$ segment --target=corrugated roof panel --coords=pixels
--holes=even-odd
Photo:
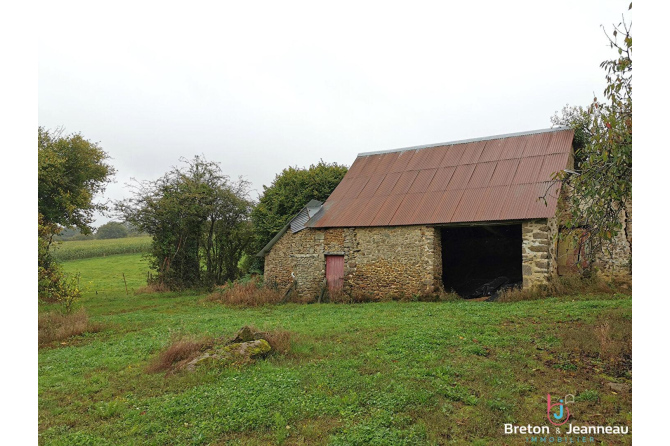
[[[495,170],[489,183],[490,186],[495,186],[510,185],[516,173],[516,171],[520,161],[519,159],[505,159],[497,162]]]
[[[370,157],[362,157],[358,156],[354,162],[348,170],[345,176],[349,176],[352,179],[356,178],[359,174],[363,171],[364,167],[371,159]]]
[[[502,208],[500,216],[502,220],[522,218],[527,218],[527,211],[529,204],[529,200],[534,194],[535,184],[520,184],[510,186]]]
[[[551,133],[545,150],[545,154],[550,154],[565,153],[560,149],[566,145],[568,138],[571,143],[572,135],[566,133],[568,132],[554,132],[556,133]]]
[[[448,146],[448,149],[440,164],[440,167],[458,166],[460,164],[460,160],[463,154],[467,147],[467,144],[460,144],[453,146]]]
[[[567,168],[569,154],[562,154],[558,153],[545,156],[543,164],[539,172],[538,176],[537,181],[544,181],[551,180],[554,173],[561,171]]]
[[[395,162],[399,156],[399,152],[392,152],[378,155],[373,157],[379,159],[379,161],[375,168],[370,170],[370,175],[381,174],[387,174],[390,172],[390,168]]]
[[[344,197],[346,193],[353,183],[353,177],[348,177],[348,172],[329,197],[328,200],[338,200],[343,197]]]
[[[407,171],[403,172],[391,192],[392,195],[403,195],[407,193],[418,174],[418,171]]]
[[[475,168],[475,164],[471,164],[467,165],[463,165],[457,166],[455,171],[446,189],[446,190],[463,189],[466,187]]]
[[[528,142],[528,137],[521,137],[519,138],[508,138],[501,140],[502,146],[500,153],[499,159],[504,160],[510,159],[521,158],[526,145]]]
[[[413,194],[405,194],[402,202],[389,222],[390,225],[403,225],[412,224],[413,220],[412,218],[416,210],[419,206],[423,193],[417,193]]]
[[[463,194],[455,211],[451,218],[451,222],[462,222],[473,221],[484,196],[485,188],[479,188],[477,189],[468,189],[464,190]]]
[[[403,172],[407,170],[407,166],[416,152],[416,150],[409,150],[407,151],[400,152],[397,158],[391,167],[389,171],[392,172]]]
[[[487,187],[492,176],[496,168],[497,162],[488,162],[484,163],[479,163],[477,164],[467,185],[467,188],[471,189],[474,188],[482,188]]]
[[[353,221],[358,221],[359,216],[362,214],[366,206],[368,199],[366,198],[358,198],[349,201],[341,212],[339,216],[336,221],[336,226],[346,226],[346,222]]]
[[[440,223],[444,223],[453,222],[452,217],[456,209],[463,194],[463,189],[458,190],[446,191],[442,196],[440,200],[436,205],[429,222],[435,224]]]
[[[360,193],[358,197],[361,198],[369,198],[375,195],[376,192],[380,185],[383,181],[385,177],[385,174],[373,174],[369,179],[367,183],[363,189]]]
[[[488,142],[486,141],[471,142],[473,143],[464,144],[465,149],[461,158],[458,164],[470,164],[477,163],[480,159],[480,157]]]
[[[512,184],[523,184],[535,182],[542,165],[544,157],[540,156],[533,156],[535,157],[523,158],[520,160],[514,179],[512,180]]]
[[[382,182],[379,186],[375,195],[379,196],[383,196],[390,195],[398,180],[402,174],[401,172],[395,172],[387,174]]]
[[[417,176],[409,189],[408,193],[412,193],[425,192],[430,184],[437,170],[438,169],[428,169],[419,171]]]
[[[371,226],[373,220],[379,211],[386,200],[388,196],[376,196],[370,198],[360,214],[357,219],[358,226]]]
[[[448,150],[448,148],[444,146],[439,146],[441,147],[428,148],[416,151],[417,152],[408,165],[408,170],[421,170],[435,168],[439,165],[446,154]]]
[[[444,167],[437,169],[437,170],[427,189],[429,191],[444,191],[447,187],[456,168],[455,165],[451,167]]]
[[[496,161],[501,158],[502,150],[504,145],[504,141],[499,139],[494,140],[486,141],[486,145],[479,160],[481,162],[487,162]]]
[[[552,195],[558,190],[560,190],[560,184],[549,182],[545,182],[543,183],[537,183],[531,186],[533,191],[526,214],[529,215],[536,215],[544,217],[550,217],[555,213],[556,199],[552,199]]]
[[[375,175],[376,171],[383,159],[383,156],[369,156],[365,166],[363,173],[364,175],[369,176]],[[383,171],[378,173],[387,173]]]
[[[446,192],[441,190],[437,191],[431,191],[423,193],[420,201],[411,219],[417,224],[426,224],[431,223],[431,217],[434,213],[438,204]]]
[[[378,212],[371,222],[371,226],[387,226],[398,208],[402,202],[404,196],[400,195],[389,195],[386,199]]]
[[[527,219],[549,217],[556,207],[556,197],[547,197],[548,207],[537,203],[539,184],[548,181],[552,172],[566,168],[571,153],[572,129],[558,129],[501,136],[368,154],[359,157],[350,171],[323,206],[320,218],[309,220],[306,224],[322,227],[376,226],[414,224],[440,224],[456,222]]]
[[[350,200],[340,200],[336,201],[328,201],[324,203],[324,212],[321,218],[315,223],[314,227],[329,227],[336,226],[335,224],[338,218],[344,210],[346,205]]]
[[[354,178],[353,182],[350,188],[346,192],[343,196],[343,198],[348,199],[352,199],[357,198],[368,182],[370,177],[364,176],[359,176]]]
[[[406,167],[406,170],[421,170],[421,165],[424,164],[429,157],[430,153],[429,153],[428,149],[423,149],[421,150],[416,150],[413,156],[410,160]]]
[[[472,220],[473,221],[492,221],[501,220],[500,215],[509,186],[505,185],[503,186],[493,187],[489,187],[485,189],[481,198],[481,202]]]
[[[549,148],[547,153],[565,153],[564,147],[571,146],[574,135],[572,132],[553,132]]]
[[[523,157],[537,156],[546,154],[548,149],[549,143],[552,137],[552,133],[544,133],[542,134],[531,135],[527,136],[528,140],[526,145],[524,149]]]

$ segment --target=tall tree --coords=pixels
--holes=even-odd
[[[128,223],[153,236],[151,256],[152,267],[157,273],[156,281],[172,289],[179,289],[220,284],[238,277],[237,264],[251,240],[249,228],[249,214],[252,204],[248,198],[248,183],[241,180],[234,182],[223,174],[218,164],[197,156],[192,160],[182,160],[185,166],[173,168],[158,180],[136,183],[132,198],[117,203],[116,207]]]
[[[589,108],[565,107],[561,116],[553,116],[552,124],[572,126],[575,130],[575,171],[558,172],[557,179],[563,180],[566,192],[568,216],[565,226],[569,229],[584,230],[582,239],[587,245],[586,253],[592,257],[604,247],[621,231],[627,231],[631,219],[632,183],[632,24],[623,21],[614,27],[610,35],[606,32],[610,45],[618,53],[616,58],[602,62],[600,66],[605,70],[607,86],[604,90],[604,100],[594,99]],[[626,234],[628,242],[632,244],[631,234]]]
[[[59,266],[50,255],[50,248],[54,235],[60,232],[63,226],[75,227],[85,234],[91,234],[91,224],[94,211],[107,209],[104,204],[94,202],[95,195],[102,192],[111,180],[116,170],[105,161],[110,158],[97,144],[85,139],[79,134],[63,135],[62,129],[50,131],[38,126],[38,294],[40,299],[70,303],[79,293],[75,283],[64,275]]]
[[[348,169],[347,167],[336,163],[326,163],[322,160],[317,164],[306,168],[288,167],[278,174],[270,186],[263,186],[264,192],[251,214],[255,235],[255,243],[254,248],[256,252],[264,247],[284,225],[312,199],[325,201],[341,181]]]
[[[89,234],[92,230],[91,225],[95,211],[104,211],[108,207],[103,203],[93,201],[95,196],[103,192],[114,176],[116,170],[106,162],[110,157],[99,145],[86,139],[79,133],[64,135],[62,129],[51,131],[38,126],[38,211],[43,217],[45,223],[78,228],[82,233]]]

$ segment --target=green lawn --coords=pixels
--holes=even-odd
[[[176,294],[126,294],[121,273],[125,273],[130,290],[141,287],[148,268],[137,254],[66,262],[66,271],[81,273],[81,282],[88,284],[82,303],[93,321],[105,325],[103,332],[81,336],[39,351],[39,443],[56,445],[99,444],[241,444],[248,445],[280,444],[387,445],[416,444],[525,444],[525,435],[503,435],[503,423],[547,425],[545,398],[574,394],[577,401],[569,407],[574,424],[632,425],[631,394],[611,391],[607,382],[631,383],[630,373],[614,375],[601,360],[575,354],[574,346],[584,338],[595,338],[593,325],[606,320],[611,328],[631,323],[631,296],[615,295],[578,296],[517,303],[447,302],[440,303],[392,302],[346,305],[326,304],[269,306],[258,308],[231,308],[205,301],[202,295]],[[247,323],[265,329],[282,328],[292,333],[291,351],[242,367],[211,367],[169,376],[145,373],[149,361],[177,335],[228,336]],[[609,436],[594,436],[606,444],[630,444],[631,436]]]

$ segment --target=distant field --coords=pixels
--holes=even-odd
[[[149,270],[148,263],[140,252],[133,254],[122,254],[63,262],[64,271],[71,274],[80,274],[80,284],[84,298],[97,296],[117,295],[125,292],[125,284],[127,283],[129,295],[132,295],[134,291],[147,284],[147,274]]]
[[[103,331],[81,335],[39,350],[39,443],[46,445],[225,445],[290,445],[309,444],[352,445],[527,444],[525,435],[504,435],[504,423],[548,425],[546,396],[575,395],[569,410],[576,425],[628,425],[632,423],[630,372],[611,373],[607,363],[592,355],[598,347],[597,335],[607,326],[616,339],[630,326],[632,308],[630,296],[612,294],[580,295],[512,303],[458,302],[388,302],[361,304],[291,304],[250,308],[232,308],[206,301],[204,294],[182,293],[125,294],[124,273],[130,290],[143,286],[148,268],[139,253],[64,262],[67,272],[80,272],[85,291],[81,302],[94,323],[103,324]],[[240,367],[207,366],[192,372],[169,376],[145,372],[150,361],[177,336],[230,336],[246,323],[265,329],[287,329],[291,334],[290,352]],[[594,435],[593,444],[631,444],[630,435]]]
[[[97,257],[102,257],[119,254],[144,253],[150,251],[151,241],[151,236],[145,236],[143,237],[132,237],[116,239],[71,241],[56,243],[53,249],[53,255],[55,259],[60,261],[73,260]]]

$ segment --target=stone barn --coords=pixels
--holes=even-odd
[[[265,257],[265,281],[283,287],[293,284],[300,297],[317,297],[325,290],[381,296],[408,297],[435,292],[440,286],[464,296],[474,296],[483,285],[496,280],[528,287],[541,282],[571,260],[560,259],[559,252],[570,258],[573,253],[570,247],[558,247],[557,205],[561,184],[552,180],[553,173],[573,167],[572,129],[557,128],[360,154],[326,202],[310,201],[258,254]]]

